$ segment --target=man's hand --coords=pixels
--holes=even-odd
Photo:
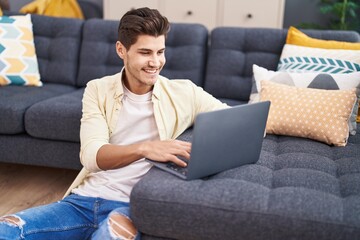
[[[180,166],[185,167],[186,163],[179,159],[177,156],[181,156],[188,160],[190,159],[191,143],[183,141],[177,140],[168,140],[164,141],[152,141],[144,142],[141,148],[144,156],[145,157],[155,161],[164,162],[170,161]]]

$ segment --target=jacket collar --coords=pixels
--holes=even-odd
[[[161,82],[160,84],[161,79],[160,81],[161,76],[159,76],[155,84],[154,85],[152,94],[153,96],[153,100],[154,98],[154,97],[158,100],[160,100],[161,93],[160,86]]]
[[[115,91],[114,96],[115,100],[116,98],[120,98],[120,100],[121,100],[124,94],[124,91],[122,81],[122,76],[124,68],[120,71],[121,72],[117,74],[113,77],[115,77],[114,88]]]

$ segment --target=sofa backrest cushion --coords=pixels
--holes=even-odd
[[[113,74],[121,70],[123,63],[116,53],[115,45],[117,38],[117,33],[118,23],[117,21],[94,19],[90,19],[85,22],[83,32],[83,38],[81,47],[79,67],[79,72],[77,80],[77,85],[81,87],[85,86],[88,81],[105,76]]]
[[[76,80],[78,69],[78,63],[80,48],[82,27],[84,22],[83,20],[68,18],[57,18],[34,14],[32,17],[35,47],[38,60],[40,74],[42,82],[60,83],[74,86],[76,84]]]
[[[242,28],[220,27],[214,29],[211,33],[211,44],[208,59],[204,89],[216,97],[222,99],[241,101],[248,101],[251,91],[253,74],[252,69],[253,64],[256,64],[267,69],[275,71],[286,39],[287,33],[287,29],[253,28]],[[355,42],[360,41],[359,33],[348,31],[314,30],[303,30],[310,37],[322,39]]]
[[[162,72],[163,75],[171,79],[189,79],[199,86],[203,86],[205,72],[208,42],[208,30],[203,25],[197,24],[182,24],[178,23],[172,25],[166,41],[166,49],[165,53],[167,62]]]
[[[207,46],[208,32],[204,26],[197,24],[172,24],[166,43],[166,49],[165,53],[167,61],[161,74],[169,78],[185,78],[190,79],[198,85],[202,85],[205,68]],[[88,81],[108,75],[114,74],[120,71],[123,66],[122,60],[117,56],[115,46],[117,39],[118,21],[111,20],[89,19],[84,23],[83,40],[81,49],[79,73],[77,83],[79,87],[85,86]]]

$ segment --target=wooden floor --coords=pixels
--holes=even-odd
[[[14,213],[27,208],[45,204],[56,201],[62,198],[67,189],[75,178],[79,171],[71,170],[39,167],[23,165],[0,163],[0,216],[5,214]]]

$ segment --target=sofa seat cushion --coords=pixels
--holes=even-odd
[[[131,211],[132,217],[139,230],[146,236],[154,236],[175,239],[291,239],[360,239],[360,135],[350,136],[347,147],[331,147],[320,142],[300,138],[272,135],[268,134],[264,140],[261,154],[259,160],[256,164],[248,165],[222,172],[207,179],[186,181],[154,168],[135,186],[131,195]]]
[[[4,162],[18,164],[23,164],[37,166],[42,166],[81,170],[82,166],[80,162],[79,155],[80,144],[66,141],[54,141],[36,138],[34,138],[26,134],[7,135],[1,134],[0,137],[0,142],[1,162]]]
[[[33,137],[46,139],[68,141],[75,142],[79,142],[80,122],[82,111],[82,98],[84,90],[83,88],[76,91],[46,100],[33,105],[27,111],[25,117],[25,128],[27,133]]]
[[[0,134],[15,134],[24,132],[24,116],[27,109],[32,105],[36,103],[52,97],[71,92],[76,89],[72,86],[49,83],[50,84],[45,84],[41,87],[8,86],[0,88]]]

